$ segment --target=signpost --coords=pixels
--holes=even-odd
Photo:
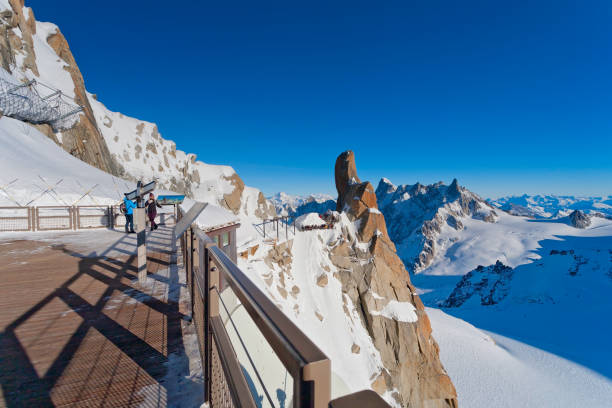
[[[185,196],[183,195],[159,195],[157,198],[157,202],[161,205],[172,205],[181,204],[184,200]]]
[[[137,207],[134,212],[135,229],[137,234],[137,259],[138,279],[141,284],[146,282],[147,272],[146,236],[146,220],[143,196],[155,190],[156,182],[154,181],[144,185],[141,181],[137,181],[137,189],[125,194],[126,198],[130,200],[136,200],[137,204]]]

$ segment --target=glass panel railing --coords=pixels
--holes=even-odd
[[[231,288],[226,285],[220,294],[219,313],[241,366],[257,407],[264,408],[291,408],[293,397],[293,378],[287,370]]]

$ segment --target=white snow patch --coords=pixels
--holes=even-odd
[[[416,322],[418,319],[415,308],[413,304],[409,302],[400,302],[396,300],[391,300],[382,310],[378,311],[371,311],[371,314],[375,316],[382,316],[396,321],[412,323]]]

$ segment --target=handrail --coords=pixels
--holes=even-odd
[[[224,252],[214,245],[211,249],[211,255],[224,272],[229,284],[252,317],[262,319],[255,321],[269,342],[281,343],[283,347],[287,349],[287,353],[279,355],[285,365],[294,370],[301,367],[293,364],[298,359],[305,365],[310,363],[327,359],[325,355],[289,318],[255,285],[251,279],[230,260]],[[293,358],[289,358],[288,352]]]
[[[216,408],[214,396],[219,396],[219,388],[225,387],[222,406],[251,407],[253,403],[251,393],[243,400],[245,373],[236,369],[241,365],[219,314],[219,303],[229,313],[221,297],[222,287],[227,285],[287,371],[293,378],[293,408],[348,408],[347,403],[363,395],[365,403],[358,406],[373,408],[388,408],[387,404],[373,391],[355,394],[350,398],[331,401],[331,361],[228,256],[194,223],[180,237],[191,300],[193,317],[200,342],[204,372],[206,401]],[[186,214],[180,206],[176,209],[179,220]],[[218,381],[220,376],[225,378],[225,383],[220,387]],[[261,385],[265,388],[263,381],[259,378]]]

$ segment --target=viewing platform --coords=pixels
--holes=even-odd
[[[147,234],[147,280],[141,284],[138,279],[136,235],[105,229],[81,231],[23,232],[0,236],[0,331],[0,406],[13,407],[106,407],[199,407],[206,403],[210,407],[349,408],[358,400],[363,407],[388,407],[374,391],[366,391],[332,400],[331,362],[317,347],[236,265],[235,235],[221,229],[216,240],[214,228],[204,233],[195,222],[178,236],[173,222]],[[184,212],[177,207],[179,224]]]
[[[0,242],[0,257],[3,261],[0,283],[0,326],[1,330],[0,373],[0,406],[14,407],[71,406],[167,406],[171,400],[178,402],[184,400],[182,393],[195,385],[201,394],[202,379],[196,384],[181,383],[182,390],[166,385],[190,375],[184,337],[191,327],[186,321],[188,303],[180,300],[180,270],[172,237],[172,226],[162,226],[148,235],[148,279],[146,285],[139,285],[137,277],[135,236],[107,230],[63,233],[53,239],[43,235],[43,240],[17,240]]]

